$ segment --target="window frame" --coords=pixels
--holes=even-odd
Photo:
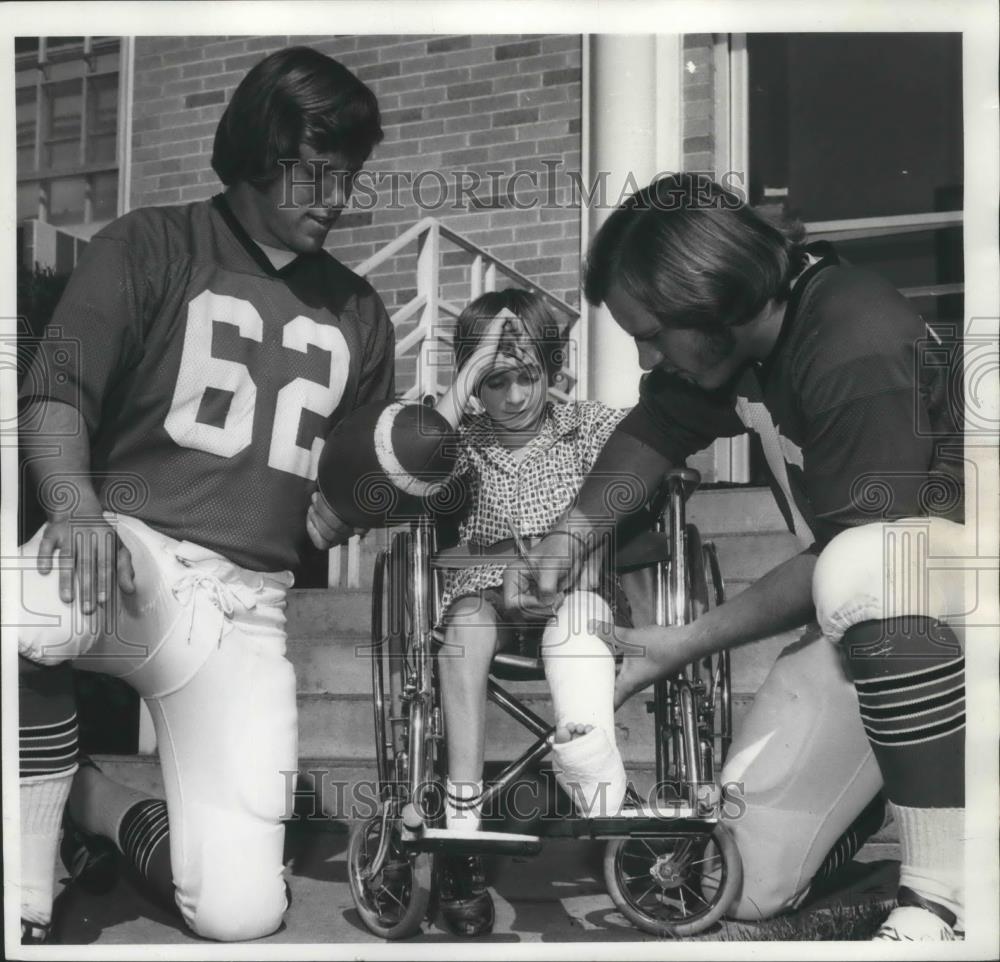
[[[125,170],[128,144],[125,134],[132,125],[125,123],[130,85],[129,71],[131,63],[129,37],[84,37],[81,43],[50,46],[46,37],[40,37],[37,50],[23,52],[15,55],[15,70],[18,75],[35,69],[34,83],[21,84],[18,89],[33,89],[35,98],[34,141],[34,164],[31,170],[18,165],[16,185],[35,184],[39,187],[36,212],[18,221],[35,219],[50,224],[51,182],[71,177],[84,179],[84,205],[81,219],[70,224],[52,225],[64,229],[104,225],[123,211],[122,177]],[[79,138],[49,138],[50,118],[46,98],[47,89],[66,80],[51,78],[49,69],[51,65],[77,59],[84,60],[84,69],[78,79],[80,83],[80,119]],[[116,150],[114,158],[99,162],[87,161],[88,131],[90,121],[92,84],[112,76],[117,76]],[[118,183],[115,210],[111,217],[94,218],[94,175],[116,173]],[[79,140],[78,160],[72,164],[42,165],[43,153],[51,144],[73,142]],[[118,62],[115,68],[93,69],[98,56],[117,50]]]

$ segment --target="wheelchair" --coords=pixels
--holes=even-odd
[[[735,842],[722,821],[716,779],[733,734],[729,653],[706,658],[655,684],[646,709],[653,715],[656,783],[645,800],[634,794],[617,816],[542,819],[536,833],[483,832],[479,848],[444,831],[445,737],[434,650],[442,571],[462,564],[461,549],[437,551],[434,521],[424,515],[393,536],[390,547],[377,554],[373,585],[371,661],[379,809],[376,815],[354,826],[348,849],[348,872],[353,899],[363,923],[373,934],[391,940],[413,936],[435,911],[435,860],[440,853],[538,854],[545,839],[588,839],[605,841],[604,877],[607,890],[620,912],[638,929],[657,936],[678,937],[700,933],[719,920],[738,893],[742,868]],[[684,503],[701,479],[696,471],[686,468],[670,471],[646,511],[654,523],[615,554],[616,569],[651,571],[654,623],[666,625],[686,623],[724,600],[724,586],[714,545],[703,544],[696,527],[686,522]],[[508,679],[544,679],[541,658],[500,650],[491,663],[487,697],[534,735],[533,744],[484,786],[484,808],[495,802],[520,776],[544,759],[553,744],[554,728],[499,683]]]

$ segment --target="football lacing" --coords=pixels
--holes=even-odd
[[[197,592],[204,592],[215,607],[220,610],[224,618],[218,640],[220,644],[238,604],[249,610],[255,608],[257,603],[256,592],[244,585],[224,581],[215,574],[194,569],[177,579],[171,588],[172,595],[184,606],[190,606],[192,615],[188,635],[189,644],[194,630],[195,608],[194,602]]]

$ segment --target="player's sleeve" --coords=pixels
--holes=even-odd
[[[673,464],[682,464],[689,456],[706,447],[718,438],[736,436],[746,431],[735,412],[732,392],[727,388],[709,392],[658,369],[643,376],[640,385],[640,396],[637,404],[618,426],[618,430],[644,443],[665,457]]]
[[[381,298],[372,290],[363,309],[371,327],[359,376],[358,405],[392,399],[395,392],[395,331]]]
[[[917,431],[915,413],[915,394],[911,380],[902,376],[893,360],[878,356],[832,370],[814,392],[803,395],[809,429],[804,446],[803,472],[805,488],[815,512],[815,532],[820,549],[844,529],[873,522],[925,515],[930,466],[933,459],[933,438]],[[809,410],[818,395],[839,395],[848,399],[821,409]],[[858,383],[885,384],[885,389],[858,397],[856,387]]]
[[[887,281],[859,270],[843,272],[837,284],[830,283],[817,308],[825,313],[817,327],[817,336],[805,342],[793,368],[794,392],[800,400],[805,430],[803,441],[803,479],[815,518],[815,532],[820,549],[845,528],[928,513],[928,483],[933,483],[934,439],[922,426],[917,343],[926,335],[924,323],[909,304]]]
[[[584,401],[576,404],[576,411],[578,424],[577,439],[579,461],[582,473],[589,473],[602,450],[615,430],[628,413],[628,409],[619,409],[613,408],[599,401]]]
[[[45,330],[19,393],[20,403],[49,399],[72,405],[81,412],[92,438],[98,427],[104,399],[122,373],[134,364],[141,349],[143,325],[152,296],[149,280],[137,262],[134,246],[122,238],[97,235],[87,245]]]

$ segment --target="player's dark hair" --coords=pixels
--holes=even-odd
[[[454,339],[455,369],[460,370],[476,350],[497,314],[506,308],[523,322],[525,331],[539,355],[550,386],[565,363],[566,338],[558,322],[540,295],[524,289],[510,288],[504,290],[485,293],[471,302],[461,313],[457,321]]]
[[[383,137],[379,108],[374,93],[346,67],[323,53],[302,45],[276,51],[254,66],[241,81],[220,120],[214,140],[212,167],[226,186],[245,181],[262,187],[280,175],[279,160],[298,160],[302,143],[321,153],[341,153],[352,168],[359,169]]]
[[[656,180],[624,201],[602,225],[590,246],[585,269],[584,292],[590,304],[603,304],[612,285],[617,284],[667,327],[699,329],[710,334],[745,323],[757,316],[771,299],[781,302],[787,299],[791,283],[805,265],[802,225],[776,226],[748,205],[743,197],[701,174],[678,174]]]

